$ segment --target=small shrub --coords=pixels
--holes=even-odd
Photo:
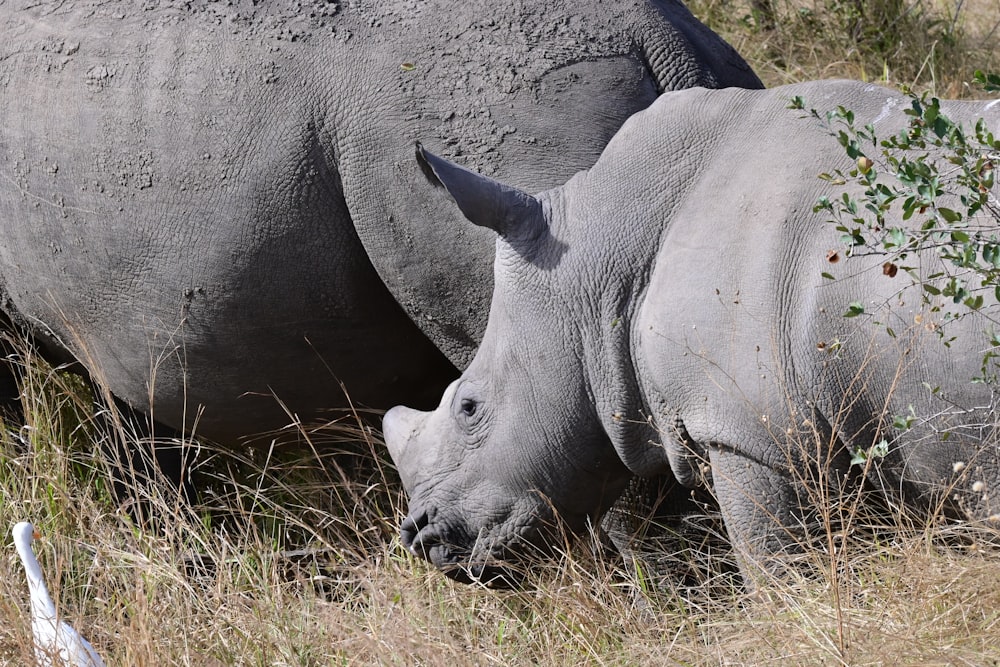
[[[946,323],[970,311],[978,311],[987,303],[1000,304],[1000,203],[993,193],[1000,156],[1000,142],[981,117],[971,129],[955,122],[942,111],[940,100],[926,93],[919,95],[911,92],[906,124],[895,136],[879,137],[871,123],[859,128],[853,111],[842,106],[824,114],[810,108],[809,115],[820,122],[837,141],[855,166],[849,170],[834,169],[818,176],[841,190],[840,196],[821,196],[812,211],[824,213],[840,233],[846,256],[874,255],[885,259],[882,272],[891,277],[902,271],[920,290],[922,308]],[[982,361],[982,373],[974,380],[995,383],[1000,332],[985,331],[988,341]],[[916,257],[920,252],[932,252],[943,261],[941,269],[929,274]],[[985,88],[995,87],[1000,78],[976,72],[976,77]],[[864,306],[851,303],[844,317],[861,315]],[[806,109],[806,101],[796,96],[789,103],[791,109]],[[944,326],[935,329],[948,346]],[[896,333],[886,325],[889,336]]]

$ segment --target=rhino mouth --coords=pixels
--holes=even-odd
[[[487,539],[483,537],[473,538],[467,535],[458,535],[461,531],[444,530],[431,522],[427,511],[419,511],[410,514],[399,527],[402,545],[413,554],[433,564],[437,569],[450,578],[461,583],[469,584],[476,583],[491,588],[507,589],[520,587],[525,579],[524,554],[540,554],[539,540],[527,540],[519,535],[510,540]]]

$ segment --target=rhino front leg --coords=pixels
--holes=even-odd
[[[799,560],[808,536],[808,527],[811,522],[801,508],[809,506],[802,503],[800,485],[787,475],[755,458],[729,448],[713,446],[709,448],[713,486],[729,536],[735,550],[741,572],[747,585],[752,588],[762,576],[780,576]]]

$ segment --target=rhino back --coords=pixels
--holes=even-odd
[[[693,92],[679,105],[654,108],[660,114],[649,120],[666,133],[700,136],[711,128],[724,128],[712,149],[685,153],[688,167],[667,183],[669,206],[651,205],[660,242],[633,332],[645,394],[657,410],[679,415],[693,440],[745,450],[780,469],[786,456],[776,444],[784,440],[786,425],[838,435],[847,446],[870,446],[879,437],[897,437],[883,427],[895,415],[918,414],[918,423],[905,435],[906,447],[892,449],[896,473],[918,486],[946,480],[955,462],[977,455],[991,423],[989,387],[971,382],[980,373],[981,347],[989,313],[970,313],[946,326],[958,342],[946,347],[916,288],[901,271],[895,278],[884,274],[882,256],[845,258],[838,231],[813,208],[821,195],[838,195],[818,174],[852,167],[836,140],[813,119],[798,118],[786,105],[794,94],[822,112],[840,103],[856,112],[859,126],[871,121],[880,137],[896,133],[905,123],[906,98],[885,89],[848,82],[820,82],[759,93]],[[993,127],[1000,123],[1000,114],[978,103],[950,103],[945,111],[968,126],[984,114]],[[865,316],[844,318],[851,302],[864,303]],[[926,252],[922,260],[928,273],[939,267],[937,259]],[[940,433],[953,428],[958,435],[943,446]]]

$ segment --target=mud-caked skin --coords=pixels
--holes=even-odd
[[[124,2],[11,0],[0,4],[0,277],[4,312],[48,345],[77,359],[124,400],[163,422],[223,441],[322,416],[323,409],[346,405],[341,381],[355,403],[386,407],[405,400],[430,404],[471,357],[483,330],[490,291],[491,236],[481,230],[461,228],[446,196],[428,191],[411,155],[415,138],[471,167],[535,191],[554,186],[593,162],[622,122],[665,90],[696,85],[760,87],[759,81],[735,52],[674,0],[475,2],[185,1]]]
[[[866,470],[873,483],[917,510],[945,503],[949,512],[990,523],[1000,520],[1000,465],[993,389],[972,379],[980,375],[989,324],[1000,314],[996,303],[944,322],[950,301],[926,304],[906,273],[883,270],[884,256],[844,257],[839,233],[814,206],[821,196],[840,196],[819,174],[854,166],[819,121],[787,107],[797,94],[822,113],[842,105],[854,111],[858,128],[870,122],[880,138],[906,127],[908,99],[893,91],[862,83],[825,81],[762,91],[694,90],[669,93],[627,122],[592,168],[535,197],[418,150],[432,183],[445,186],[469,221],[496,231],[495,287],[486,333],[473,361],[431,413],[395,407],[383,419],[386,440],[409,497],[409,515],[401,531],[404,544],[457,578],[500,577],[506,563],[550,540],[557,514],[570,531],[581,531],[609,505],[632,475],[672,474],[684,485],[711,484],[745,574],[779,569],[777,555],[802,549],[825,498],[832,505],[845,484],[861,483],[850,455],[886,441],[889,450]],[[943,102],[941,111],[970,128],[979,117],[1000,130],[1000,105],[977,102]],[[909,257],[929,276],[942,266],[933,249]],[[865,315],[845,319],[852,302],[863,303]],[[910,417],[909,429],[892,429],[893,416]]]

